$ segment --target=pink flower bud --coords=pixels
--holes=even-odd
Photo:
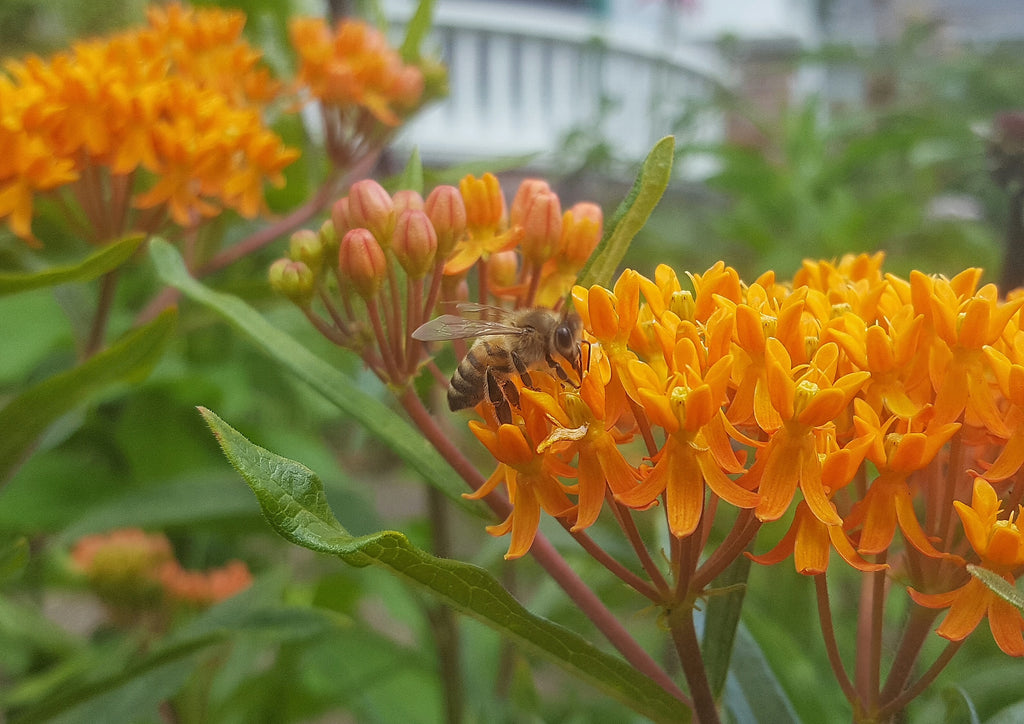
[[[452,186],[444,185],[434,188],[428,196],[425,203],[425,210],[431,221],[437,235],[438,242],[437,253],[440,258],[444,259],[448,257],[455,245],[465,233],[467,226],[467,212],[463,198],[458,189]]]
[[[513,200],[509,215],[510,224],[515,225],[522,225],[527,207],[533,196],[542,192],[551,192],[548,182],[540,179],[524,179],[520,184]]]
[[[550,191],[540,191],[524,202],[523,217],[520,222],[524,231],[520,248],[525,260],[538,267],[554,255],[559,246],[562,233],[562,212],[559,197]]]
[[[384,188],[373,179],[364,179],[351,186],[348,198],[349,220],[353,229],[362,227],[369,230],[381,245],[389,244],[395,221],[395,209],[393,200]]]
[[[350,206],[349,198],[347,196],[341,198],[333,204],[331,211],[331,218],[334,228],[335,233],[339,239],[348,231],[354,227],[351,221]]]
[[[406,209],[424,210],[424,201],[420,194],[412,190],[404,189],[396,192],[393,196],[394,212],[397,219]]]
[[[349,280],[359,295],[366,299],[375,295],[387,272],[387,263],[384,251],[372,233],[364,228],[355,228],[346,233],[342,239],[339,251],[339,270],[344,279]]]
[[[487,264],[487,280],[492,290],[512,287],[516,284],[518,273],[518,254],[514,249],[493,253],[489,258]]]
[[[421,278],[429,272],[433,265],[438,244],[437,235],[429,218],[424,211],[411,209],[402,212],[396,223],[392,247],[396,257],[403,268],[411,278]]]
[[[274,291],[281,294],[300,306],[307,306],[315,293],[316,283],[315,276],[310,268],[304,262],[283,258],[276,261],[272,264],[268,272],[269,282]]]

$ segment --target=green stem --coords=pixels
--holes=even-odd
[[[102,349],[111,310],[116,291],[119,270],[115,269],[102,276],[97,307],[83,352],[83,358],[88,359]]]
[[[438,654],[440,673],[445,702],[446,722],[450,724],[460,724],[464,717],[464,705],[462,668],[459,631],[453,610],[447,606],[431,606],[427,613]],[[442,493],[430,485],[427,489],[428,514],[431,524],[432,548],[435,555],[444,558],[451,558],[449,511]]]

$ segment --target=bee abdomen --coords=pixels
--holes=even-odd
[[[450,409],[456,411],[474,406],[480,403],[484,397],[484,370],[477,370],[467,357],[457,368],[451,379],[447,396]]]

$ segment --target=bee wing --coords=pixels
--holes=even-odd
[[[415,339],[421,341],[440,341],[501,334],[521,334],[525,331],[521,328],[501,323],[483,320],[473,320],[453,315],[443,315],[422,325],[413,332],[411,336]]]
[[[512,311],[506,308],[485,304],[469,302],[462,302],[457,304],[457,310],[461,313],[466,313],[483,315],[487,319],[496,322],[506,321],[513,317]]]

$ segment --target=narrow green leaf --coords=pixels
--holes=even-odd
[[[981,581],[984,585],[1001,598],[1020,610],[1024,612],[1024,595],[1008,582],[996,573],[976,565],[968,564],[967,569],[970,574]]]
[[[421,0],[407,27],[406,35],[400,48],[400,55],[405,63],[414,63],[422,57],[422,45],[423,41],[431,29],[433,18],[433,10],[434,0]]]
[[[668,136],[658,142],[645,159],[629,193],[616,210],[599,245],[578,275],[577,284],[587,287],[594,285],[609,286],[613,276],[635,235],[641,230],[669,184],[674,156],[674,137]]]
[[[723,700],[732,720],[744,724],[773,724],[777,722],[791,722],[796,724],[801,721],[796,711],[768,663],[757,642],[744,625],[737,628],[732,661]]]
[[[32,289],[66,283],[88,281],[114,269],[128,260],[145,238],[143,235],[134,235],[104,246],[78,264],[51,268],[31,273],[0,273],[0,296],[21,292]]]
[[[720,696],[726,681],[737,628],[739,624],[746,590],[746,583],[752,561],[745,556],[739,556],[728,568],[713,581],[708,599],[701,650],[711,689],[716,698]]]
[[[485,515],[479,506],[470,504],[460,496],[466,489],[437,451],[401,416],[366,392],[352,379],[316,356],[288,335],[272,325],[239,298],[210,290],[189,276],[176,249],[162,240],[154,239],[150,246],[150,252],[161,278],[191,298],[215,311],[250,339],[256,346],[308,384],[343,411],[362,424],[369,433],[382,441],[426,480],[464,509],[478,515]]]
[[[19,574],[27,564],[29,557],[29,547],[27,538],[20,537],[8,542],[0,543],[0,585]]]
[[[164,347],[174,328],[176,316],[175,310],[168,310],[146,326],[133,330],[109,347],[75,368],[56,375],[22,393],[7,404],[0,412],[0,481],[6,480],[38,437],[54,421],[104,388],[118,382],[137,382],[145,378],[162,353]]]
[[[414,147],[407,163],[401,174],[394,178],[393,182],[387,185],[389,190],[393,191],[407,189],[415,191],[420,194],[423,194],[424,184],[424,177],[422,164],[418,147]]]
[[[494,628],[508,639],[548,659],[602,691],[656,721],[679,722],[690,720],[687,708],[625,662],[598,650],[575,633],[526,611],[486,570],[458,561],[437,558],[413,546],[401,532],[385,531],[353,538],[335,518],[326,501],[321,480],[306,467],[254,445],[209,410],[200,410],[232,465],[238,470],[255,494],[269,523],[282,537],[307,549],[333,554],[355,567],[375,563],[406,581],[423,588],[448,605]]]

